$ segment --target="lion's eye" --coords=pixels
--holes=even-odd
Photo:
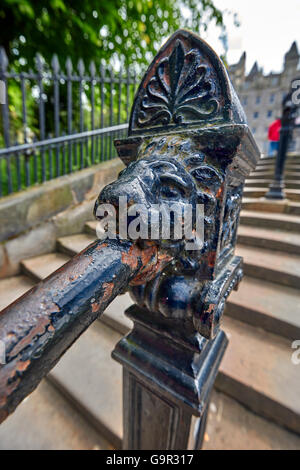
[[[222,179],[218,173],[213,169],[209,167],[205,166],[202,166],[202,167],[195,169],[191,172],[192,175],[198,182],[207,184],[208,182],[211,184],[218,184],[222,183]]]
[[[172,187],[165,185],[161,187],[161,197],[169,199],[172,199],[177,198],[182,196],[180,189],[175,187]]]

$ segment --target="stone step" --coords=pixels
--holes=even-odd
[[[289,339],[291,342],[296,339],[300,338],[300,303],[299,290],[293,288],[282,286],[256,278],[245,276],[239,287],[238,291],[233,291],[228,298],[226,306],[226,314],[241,321],[263,329],[270,332]]]
[[[20,276],[16,276],[3,279],[0,280],[0,311],[2,310],[17,299],[34,286],[34,282],[26,276],[22,275],[18,275]]]
[[[75,408],[82,413],[98,432],[115,447],[120,449],[122,444],[122,370],[120,365],[111,358],[111,353],[117,341],[121,338],[121,334],[99,322],[95,322],[73,345],[61,359],[57,365],[48,376],[65,398],[70,401]]]
[[[262,188],[257,188],[253,187],[249,188],[250,187],[245,187],[243,193],[243,197],[250,198],[257,198],[264,197],[268,191],[268,187]],[[294,189],[287,189],[285,190],[286,196],[286,198],[291,201],[295,201],[299,202],[300,200],[300,190]]]
[[[269,170],[267,171],[255,171],[249,174],[249,175],[247,178],[247,180],[252,179],[270,179],[268,178],[272,177],[273,171]],[[300,172],[298,171],[285,171],[284,174],[287,179],[299,180],[300,174]]]
[[[96,220],[92,220],[87,222],[86,223],[84,227],[85,232],[93,236],[96,236],[96,226],[98,222]]]
[[[291,359],[294,351],[291,346],[291,342],[285,339],[225,316],[223,326],[229,338],[229,344],[216,381],[216,388],[232,397],[255,412],[295,432],[300,433],[300,391],[299,366],[293,364]]]
[[[32,279],[37,282],[45,278],[65,264],[70,258],[70,257],[62,253],[52,253],[48,254],[26,259],[21,262],[21,266],[22,272],[28,276]]]
[[[265,248],[271,250],[276,250],[288,253],[292,253],[300,255],[300,233],[295,233],[274,228],[257,227],[253,226],[240,225],[238,229],[238,243],[241,245],[246,245],[256,247]],[[273,256],[276,256],[275,252]]]
[[[251,211],[243,210],[240,215],[240,223],[243,225],[258,227],[262,227],[283,230],[291,232],[295,232],[300,233],[300,216],[286,214],[276,213],[272,213],[255,211]]]
[[[111,450],[112,447],[87,421],[48,381],[43,380],[37,389],[20,404],[14,413],[1,424],[0,429],[0,450]]]
[[[263,187],[264,188],[268,188],[270,183],[272,183],[272,179],[247,179],[245,182],[245,188],[250,188],[255,187],[259,188]],[[300,189],[300,181],[289,179],[291,180],[285,180],[285,187],[288,189]]]
[[[120,449],[122,438],[122,373],[121,366],[111,359],[110,354],[121,335],[100,321],[90,327],[63,357],[50,375],[50,378],[64,395],[78,408],[101,434]],[[299,445],[300,441],[299,437],[262,418],[258,417],[235,401],[222,395],[214,392],[205,441],[204,448],[247,448],[251,446],[255,448],[270,448],[275,445],[279,448],[288,448]],[[242,400],[247,407],[260,408],[256,403],[267,401],[266,415],[276,422],[278,410],[279,419],[286,426],[285,410],[292,427],[298,429],[298,410],[291,409],[288,400],[292,392],[286,397],[286,401],[276,403],[277,398],[282,398],[275,379],[275,394],[269,389],[266,375],[272,372],[271,368],[262,367],[260,354],[249,358],[245,355],[246,347],[242,347],[242,355],[238,353],[238,361],[245,363],[245,373],[241,375],[242,382],[236,385],[231,356],[237,354],[236,350],[232,353],[226,353],[224,363],[221,367],[220,378],[218,387],[225,387],[223,375],[231,386],[227,393],[237,399],[235,389],[244,385],[246,379],[250,381],[251,393],[245,394],[245,398],[249,398],[249,402]],[[242,437],[236,441],[236,437],[241,431],[240,427],[241,421],[257,437],[252,441],[247,440],[247,432],[243,428]],[[234,326],[225,326],[231,338],[232,347],[236,348],[238,342]],[[282,339],[279,348],[271,336],[276,350],[271,352],[282,361]],[[267,333],[267,339],[255,341],[255,333],[251,340],[258,344],[267,342],[266,349],[270,341]],[[260,380],[266,387],[267,396],[261,391]],[[294,377],[287,376],[292,388],[294,384]],[[252,327],[244,325],[246,337]],[[252,376],[254,367],[258,380],[252,380]],[[272,436],[277,435],[276,445],[272,440]],[[222,444],[225,435],[227,436],[226,445]],[[229,413],[235,409],[234,419]],[[298,388],[293,392],[296,397],[299,392]],[[220,409],[223,403],[226,407],[226,411]],[[281,377],[285,378],[286,372],[281,372]],[[226,426],[233,430],[226,432]],[[266,358],[270,366],[270,356]],[[218,431],[221,422],[222,432]],[[120,328],[124,329],[124,322]]]
[[[292,161],[296,162],[296,161],[300,162],[300,155],[298,154],[288,154],[286,157],[286,161]],[[266,155],[264,156],[263,156],[259,159],[258,163],[268,162],[271,161],[275,161],[276,159],[276,157],[270,157]]]
[[[109,327],[113,329],[122,335],[126,335],[133,327],[133,323],[124,313],[129,306],[133,304],[133,302],[129,294],[127,293],[118,296],[107,308],[101,316],[100,321],[104,323]]]
[[[275,167],[276,158],[267,158],[265,159],[260,159],[257,164],[256,168],[261,166],[265,166],[267,165]],[[290,157],[292,158],[287,157],[286,160],[286,165],[291,165],[289,164],[296,165],[300,165],[300,157]]]
[[[300,203],[298,202],[283,200],[270,200],[263,198],[252,198],[244,197],[242,201],[242,209],[245,210],[264,212],[275,213],[282,213],[292,215],[300,215]]]
[[[269,165],[263,164],[265,165],[259,164],[261,165],[256,166],[255,170],[254,170],[251,172],[252,174],[258,172],[263,171],[270,172],[274,172],[275,165]],[[287,163],[284,168],[285,172],[288,171],[294,171],[299,172],[300,170],[300,165],[295,164]]]
[[[249,276],[282,285],[298,289],[300,285],[300,256],[279,251],[273,252],[275,251],[244,245],[238,245],[237,248],[236,253],[244,258],[244,273]]]
[[[213,390],[204,441],[203,450],[281,450],[299,450],[300,440],[299,436],[255,414],[230,397],[220,392]]]
[[[70,236],[62,237],[57,240],[57,247],[58,251],[65,254],[69,256],[73,256],[81,251],[94,241],[95,237],[89,235],[89,234],[84,233]]]

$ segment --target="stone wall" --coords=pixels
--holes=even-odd
[[[115,179],[124,166],[119,159],[115,159],[50,181],[13,195],[0,199],[0,278],[15,275],[20,271],[20,261],[30,257],[55,251],[56,239],[62,236],[69,235],[81,232],[86,221],[93,219],[93,208],[95,200],[102,187]]]

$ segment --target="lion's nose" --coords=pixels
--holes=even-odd
[[[95,217],[98,207],[102,204],[112,204],[117,210],[121,207],[127,206],[131,206],[135,204],[139,204],[147,206],[149,205],[149,194],[146,194],[145,190],[142,185],[140,180],[137,178],[133,180],[126,179],[121,177],[120,179],[115,182],[108,185],[101,191],[97,200],[95,204],[94,211]]]

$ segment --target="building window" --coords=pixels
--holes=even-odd
[[[253,134],[257,133],[256,132],[256,127],[254,127],[252,131]]]
[[[247,105],[247,101],[248,101],[247,97],[244,97],[243,100],[243,105]]]
[[[275,95],[273,92],[270,96],[270,103],[273,103],[275,100]]]
[[[253,117],[255,119],[257,119],[259,116],[259,112],[255,111],[257,112],[254,112]]]
[[[268,118],[272,117],[272,110],[268,110],[267,115]]]
[[[258,96],[256,98],[256,104],[259,104],[261,102],[261,98],[262,97]]]

